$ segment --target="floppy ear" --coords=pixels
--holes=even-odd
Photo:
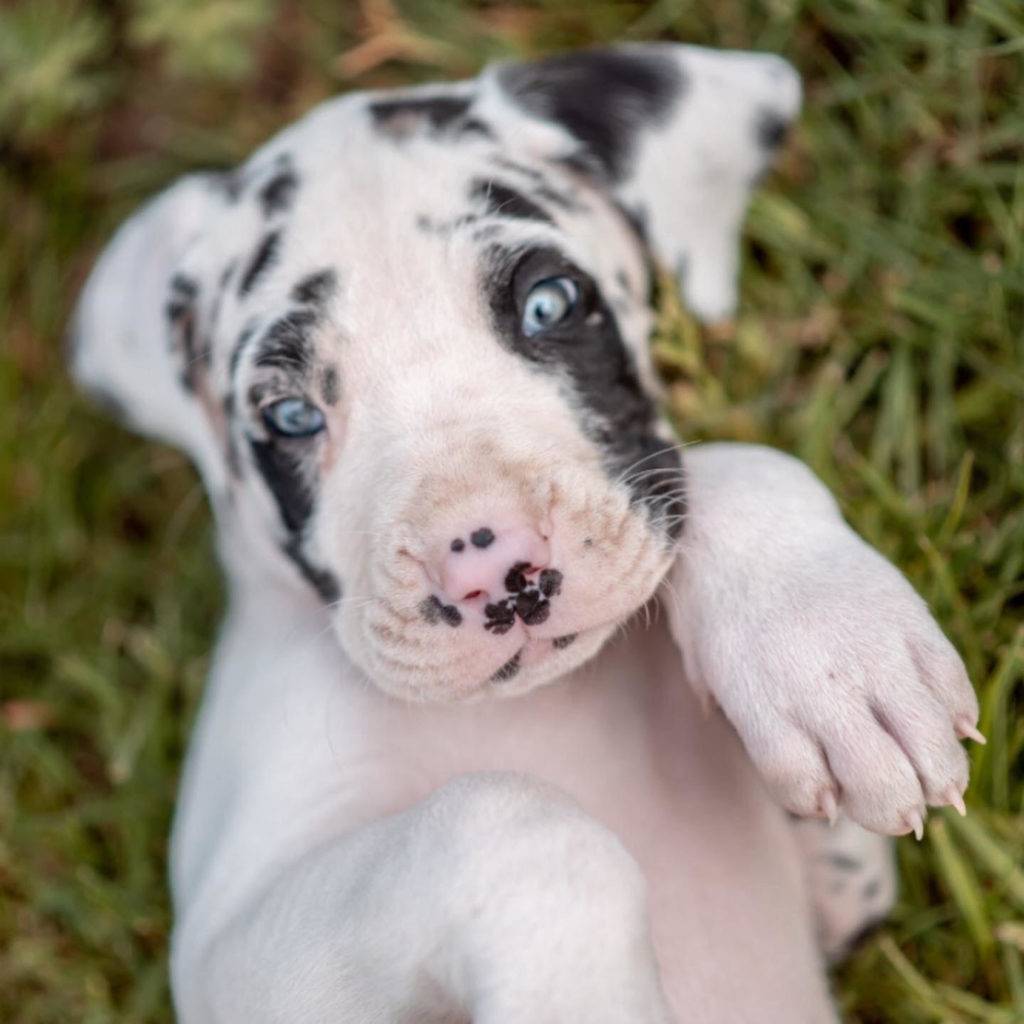
[[[481,78],[481,96],[473,111],[487,118],[505,137],[530,148],[534,155],[569,162],[601,182],[641,225],[659,261],[678,274],[685,301],[698,316],[709,321],[729,315],[735,306],[739,232],[749,196],[800,107],[800,79],[788,62],[771,55],[712,50],[677,44],[646,44],[581,51],[526,63],[499,65],[486,69]],[[518,120],[518,135],[505,126],[509,119]]]
[[[68,339],[71,374],[87,392],[141,432],[184,448],[211,483],[223,471],[212,425],[220,417],[205,379],[210,357],[201,315],[205,282],[194,266],[213,218],[224,208],[223,175],[195,174],[184,178],[136,212],[115,234],[89,276],[75,310]]]

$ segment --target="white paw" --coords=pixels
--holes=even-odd
[[[799,545],[766,543],[756,559],[683,557],[672,572],[674,630],[683,647],[689,676],[713,695],[742,738],[751,757],[785,807],[798,815],[834,818],[838,809],[869,830],[892,834],[921,833],[928,804],[963,807],[962,794],[968,782],[968,762],[959,738],[977,738],[978,705],[961,659],[905,577],[836,518],[834,525],[816,523]]]

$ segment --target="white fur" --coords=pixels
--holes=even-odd
[[[303,192],[286,219],[267,221],[254,202],[218,199],[208,178],[187,179],[123,227],[93,274],[78,311],[74,371],[86,386],[116,397],[137,427],[189,450],[212,493],[231,600],[183,777],[170,857],[176,914],[171,981],[182,1022],[511,1022],[835,1021],[822,964],[893,900],[890,848],[853,824],[896,834],[916,827],[926,805],[956,802],[967,780],[957,736],[973,726],[978,709],[958,658],[902,575],[849,531],[824,487],[798,462],[762,447],[708,444],[686,450],[688,518],[675,548],[607,471],[586,410],[563,377],[540,373],[497,341],[481,295],[479,248],[464,229],[466,182],[498,154],[544,168],[575,200],[549,224],[502,222],[500,239],[559,246],[602,287],[643,379],[652,387],[643,255],[610,198],[645,211],[656,255],[680,272],[687,301],[705,318],[728,314],[734,300],[737,234],[750,185],[766,161],[751,133],[758,110],[789,120],[800,102],[796,75],[776,58],[656,46],[684,71],[688,93],[671,118],[639,134],[629,174],[610,187],[562,164],[578,145],[562,126],[522,113],[488,71],[476,82],[400,94],[468,96],[496,135],[440,146],[415,116],[383,138],[360,95],[328,103],[269,143],[242,170],[248,196],[291,154]],[[336,367],[342,390],[307,467],[316,506],[301,539],[304,557],[342,578],[345,598],[325,606],[287,557],[279,512],[249,450],[259,410],[224,411],[224,394],[292,386],[247,354],[232,371],[232,349],[244,326],[280,317],[296,279],[327,265],[341,268],[341,284],[312,333],[310,380]],[[500,520],[538,523],[566,580],[546,624],[491,636],[468,606],[459,629],[423,620],[429,566],[465,526]],[[189,394],[181,390],[163,311],[167,279],[176,271],[202,283],[196,316],[214,344]],[[276,224],[287,224],[278,258],[250,296],[229,287],[214,310],[209,286]],[[820,858],[846,852],[872,893],[860,904],[836,893]],[[839,832],[790,823],[778,802],[803,815],[847,814]],[[514,679],[496,683],[492,674],[519,651],[524,665]]]

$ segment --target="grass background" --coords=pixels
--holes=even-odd
[[[1024,325],[1024,6],[1015,0],[698,0],[472,3],[449,0],[309,0],[18,0],[0,5],[0,660],[0,1021],[168,1022],[165,844],[178,767],[222,604],[206,508],[197,480],[179,455],[125,435],[75,396],[63,374],[58,340],[75,290],[103,239],[136,202],[188,168],[236,162],[275,129],[338,89],[472,74],[485,60],[622,38],[666,38],[781,52],[806,76],[806,115],[748,219],[741,313],[728,328],[702,331],[667,293],[656,344],[682,435],[774,442],[804,457],[833,486],[854,526],[906,571],[960,648],[981,696],[988,747],[975,749],[969,818],[933,813],[924,842],[900,841],[903,897],[890,925],[837,974],[837,990],[848,1021],[1024,1022]]]

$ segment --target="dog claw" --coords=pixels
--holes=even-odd
[[[975,725],[965,718],[962,718],[956,721],[955,728],[956,732],[959,738],[964,739],[970,739],[982,745],[987,743],[986,737],[979,731]]]
[[[907,833],[912,832],[919,843],[923,839],[924,831],[924,822],[923,817],[920,811],[915,809],[904,816],[903,823]]]
[[[963,797],[955,785],[951,784],[943,793],[942,798],[944,803],[955,808],[962,817],[966,816],[967,810]]]

